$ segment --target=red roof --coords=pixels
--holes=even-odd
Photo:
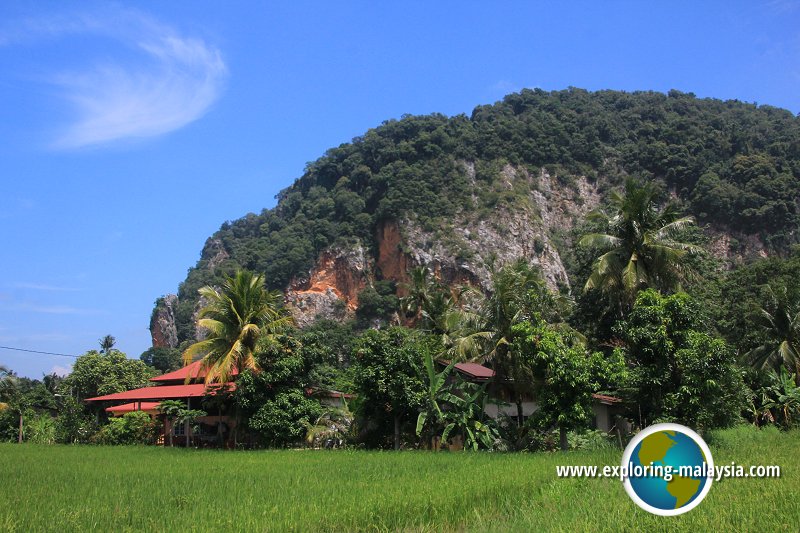
[[[202,367],[202,360],[198,360],[182,368],[150,379],[150,381],[159,382],[177,381],[184,382],[188,378],[192,379],[205,378],[206,372]],[[234,368],[231,375],[238,375],[238,370]]]
[[[592,397],[602,403],[607,404],[611,404],[618,403],[622,402],[622,399],[612,396],[594,393],[593,392]]]
[[[106,408],[105,411],[111,413],[124,413],[136,411],[152,411],[156,410],[161,402],[133,402]]]
[[[332,398],[338,398],[351,399],[355,397],[355,395],[334,390],[323,389],[319,388],[310,387],[305,389],[306,395],[309,396],[316,396]]]
[[[136,400],[171,399],[179,398],[198,397],[209,395],[213,395],[219,387],[219,385],[209,385],[208,387],[202,383],[197,384],[181,385],[167,385],[141,388],[87,399],[86,401]],[[228,382],[229,390],[234,390],[235,386],[232,382]]]
[[[486,381],[494,377],[495,373],[493,370],[477,363],[457,363],[454,367],[455,369],[473,379],[482,381]]]

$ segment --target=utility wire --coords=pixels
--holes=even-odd
[[[58,353],[50,352],[34,350],[12,347],[4,346],[0,346],[0,349],[3,349],[16,351],[32,353],[49,355],[67,357],[76,358],[81,357],[77,355]]]

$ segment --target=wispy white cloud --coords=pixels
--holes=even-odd
[[[66,149],[100,145],[114,141],[157,136],[176,130],[202,117],[221,94],[227,74],[227,68],[218,49],[200,38],[183,36],[174,29],[138,12],[119,8],[108,8],[99,13],[31,20],[16,24],[13,30],[0,31],[0,46],[63,38],[72,35],[91,35],[130,49],[134,54],[117,53],[97,64],[84,64],[54,75],[48,80],[59,89],[59,94],[73,107],[74,119],[57,137],[52,146],[61,149]]]

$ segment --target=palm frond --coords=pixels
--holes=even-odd
[[[666,239],[671,238],[681,231],[691,226],[695,225],[695,219],[691,216],[686,216],[677,219],[665,224],[654,233],[660,239]]]
[[[622,239],[612,235],[596,233],[592,233],[583,236],[579,242],[579,246],[590,248],[606,249],[618,247],[622,244]]]

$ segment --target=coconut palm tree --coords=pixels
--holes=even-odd
[[[513,382],[518,412],[518,422],[522,424],[522,395],[529,391],[528,381],[511,378],[520,377],[517,360],[509,348],[513,340],[513,325],[538,315],[547,314],[555,301],[551,296],[540,275],[524,259],[520,259],[497,270],[492,264],[491,285],[486,295],[474,289],[465,288],[459,293],[456,304],[441,316],[441,332],[443,344],[447,350],[447,355],[453,360],[470,360],[489,363],[495,371],[495,378],[498,383]]]
[[[335,448],[343,446],[349,439],[354,437],[353,432],[355,428],[354,424],[355,418],[344,398],[342,407],[337,407],[329,406],[325,408],[323,414],[317,419],[313,425],[309,424],[306,436],[306,443],[314,447]]]
[[[789,303],[785,287],[781,287],[777,292],[767,285],[767,290],[769,301],[767,306],[760,308],[757,313],[756,324],[761,329],[764,336],[764,343],[749,351],[745,356],[747,361],[755,368],[778,370],[783,365],[791,374],[800,375],[800,311]]]
[[[235,370],[241,371],[258,368],[254,353],[259,340],[278,332],[291,323],[292,319],[281,306],[282,298],[279,293],[265,290],[263,277],[242,269],[231,277],[226,277],[220,290],[209,285],[200,289],[199,293],[208,303],[200,312],[198,326],[208,331],[207,337],[189,347],[184,353],[184,364],[190,364],[196,355],[201,355],[206,373],[205,383],[227,383]]]
[[[472,360],[480,358],[487,353],[492,336],[492,332],[488,330],[479,309],[468,306],[461,307],[453,306],[440,315],[433,330],[434,333],[440,336],[447,357],[457,361]]]
[[[407,294],[400,299],[401,310],[405,317],[410,317],[416,327],[440,335],[446,331],[445,324],[447,315],[455,309],[465,288],[461,287],[452,290],[438,281],[427,267],[423,266],[414,268],[409,272],[410,282],[402,285]]]
[[[428,305],[433,294],[437,290],[437,285],[431,274],[430,270],[425,266],[420,266],[414,268],[409,271],[409,282],[400,286],[408,293],[400,299],[401,310],[406,317],[410,317],[417,323],[422,317],[423,311]]]
[[[100,352],[107,354],[112,350],[116,342],[115,337],[109,334],[105,336],[98,340],[101,348]]]
[[[585,285],[585,290],[599,289],[615,298],[621,308],[632,304],[638,291],[648,287],[662,290],[672,290],[678,287],[680,281],[686,273],[682,260],[686,254],[694,253],[698,250],[695,246],[675,240],[680,231],[694,224],[693,217],[681,216],[676,205],[671,203],[661,209],[657,208],[658,189],[651,183],[641,183],[630,177],[625,183],[624,192],[614,192],[611,201],[612,213],[608,214],[599,210],[592,211],[587,218],[606,226],[608,233],[594,233],[583,236],[578,244],[604,251],[595,261],[591,274]]]
[[[483,318],[484,324],[483,330],[490,333],[485,353],[478,359],[491,363],[495,371],[496,379],[500,381],[511,381],[517,407],[517,421],[520,426],[523,421],[522,401],[524,394],[532,392],[532,380],[522,379],[518,359],[510,348],[514,337],[513,326],[526,320],[536,319],[536,315],[541,313],[540,302],[536,301],[538,295],[547,294],[546,286],[538,271],[532,269],[526,261],[521,259],[493,272],[491,288],[481,307],[480,314]]]

